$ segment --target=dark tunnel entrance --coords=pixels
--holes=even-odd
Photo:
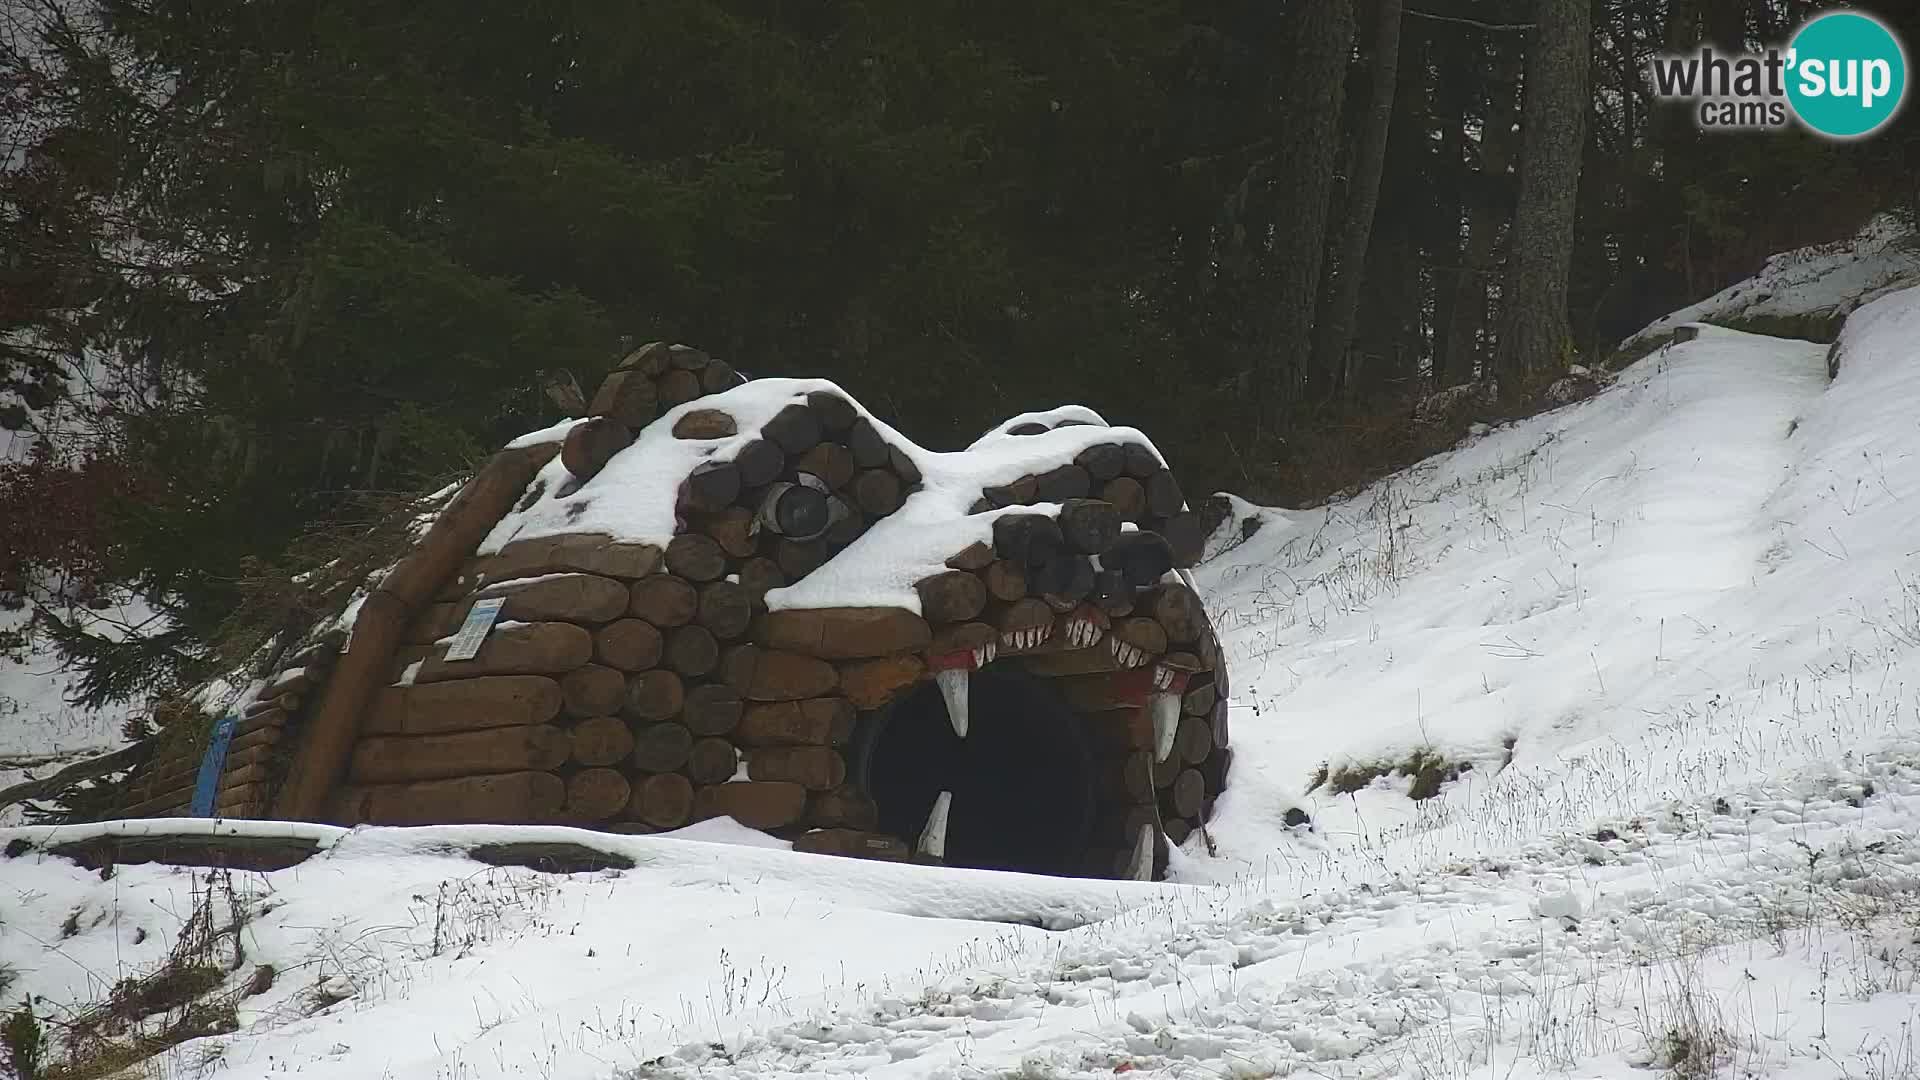
[[[963,740],[954,733],[938,686],[930,680],[917,686],[882,715],[868,737],[859,777],[877,806],[880,830],[916,843],[940,790],[952,791],[944,862],[950,865],[1054,875],[1071,874],[1094,826],[1093,769],[1079,719],[1051,682],[1007,665],[991,665],[971,675],[968,736]]]

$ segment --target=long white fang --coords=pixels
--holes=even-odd
[[[1141,881],[1151,881],[1153,877],[1153,865],[1154,843],[1151,825],[1141,824],[1138,829],[1131,858],[1128,865],[1127,874],[1129,879]]]
[[[1172,752],[1178,732],[1181,707],[1181,695],[1163,691],[1152,694],[1149,700],[1149,708],[1154,727],[1155,741],[1155,761],[1164,762]]]
[[[944,850],[952,795],[950,791],[942,790],[936,798],[925,826],[919,838],[917,852],[935,859],[944,859]]]
[[[956,734],[963,739],[968,735],[968,704],[969,672],[964,669],[957,668],[937,671],[935,678],[943,698],[952,727]]]

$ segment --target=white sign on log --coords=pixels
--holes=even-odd
[[[505,597],[480,600],[475,603],[467,615],[463,624],[448,647],[444,659],[448,661],[470,660],[474,658],[490,632],[505,602]]]

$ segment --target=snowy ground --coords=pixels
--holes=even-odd
[[[1920,1009],[1920,578],[1920,289],[1880,296],[1850,317],[1838,380],[1826,383],[1824,346],[1717,331],[1643,359],[1597,398],[1486,435],[1338,505],[1309,513],[1239,508],[1258,530],[1199,572],[1233,665],[1235,766],[1213,827],[1217,859],[1196,838],[1175,861],[1176,886],[1077,883],[976,872],[839,863],[786,852],[635,838],[636,870],[565,878],[481,867],[389,830],[354,834],[331,854],[278,874],[235,876],[247,962],[279,969],[274,988],[240,1003],[241,1032],[187,1043],[165,1058],[166,1075],[360,1077],[728,1077],[860,1072],[893,1077],[1061,1076],[1628,1077],[1641,1075],[1904,1078],[1920,1075],[1913,1036]],[[158,961],[207,878],[186,871],[127,866],[108,879],[32,855],[0,863],[0,960],[21,973],[3,1001],[44,993],[54,1012]],[[1416,751],[1473,767],[1434,798],[1413,803],[1401,777],[1342,796],[1312,784],[1317,770],[1403,761]],[[1080,911],[1089,923],[1040,930],[1035,912]]]
[[[22,662],[0,659],[0,789],[10,785],[42,763],[66,761],[120,745],[125,710],[115,709],[101,711],[78,709],[66,703],[71,681],[50,651],[34,651]],[[4,612],[0,614],[0,631],[16,629],[26,621],[26,612]]]

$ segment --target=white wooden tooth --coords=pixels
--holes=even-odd
[[[959,737],[965,739],[968,733],[968,709],[969,671],[957,668],[938,671],[935,678],[943,698],[952,728]]]
[[[925,826],[919,838],[917,849],[919,853],[935,859],[943,860],[952,793],[943,789],[936,798]]]
[[[1181,696],[1167,692],[1157,692],[1150,696],[1149,707],[1154,727],[1155,741],[1155,762],[1164,762],[1172,752],[1177,735],[1180,716]]]
[[[1129,879],[1140,881],[1151,881],[1153,877],[1154,847],[1153,826],[1143,823],[1137,831],[1131,859],[1128,866],[1127,875]]]

